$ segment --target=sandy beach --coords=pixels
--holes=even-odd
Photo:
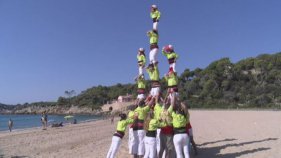
[[[195,141],[198,145],[199,151],[199,155],[191,157],[202,158],[234,158],[238,157],[245,158],[281,158],[281,111],[218,111],[196,110],[191,110],[191,121],[193,128]],[[0,157],[12,157],[23,158],[27,157],[34,158],[46,157],[61,158],[105,158],[108,149],[111,143],[112,134],[114,133],[117,119],[115,119],[115,124],[110,124],[110,120],[103,120],[66,126],[61,128],[50,128],[43,130],[36,128],[20,131],[10,132],[0,132]],[[122,142],[121,148],[118,153],[118,158],[125,158],[129,157],[127,148],[128,132]]]

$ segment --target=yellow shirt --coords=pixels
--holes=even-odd
[[[156,128],[163,127],[165,124],[164,123],[159,121],[160,120],[155,119],[151,119],[149,123],[148,131],[155,131],[158,129]]]
[[[138,114],[138,119],[140,120],[144,120],[146,116],[150,109],[150,108],[148,105],[143,107],[138,107],[133,111]]]
[[[157,103],[154,108],[154,118],[158,120],[160,120],[160,116],[163,110],[163,109],[159,103]]]
[[[117,126],[117,131],[125,132],[127,125],[132,123],[135,121],[132,119],[125,119],[127,120],[122,120],[118,121]]]
[[[174,128],[179,128],[186,127],[186,125],[189,121],[189,120],[188,116],[186,116],[182,114],[177,113],[174,111],[172,106],[170,106],[168,110],[171,115],[173,120],[172,123]]]

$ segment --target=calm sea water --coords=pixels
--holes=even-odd
[[[8,130],[8,121],[10,118],[12,119],[14,124],[13,127],[14,130],[24,129],[27,128],[38,127],[42,126],[41,121],[41,115],[0,115],[0,131],[4,131]],[[53,123],[58,123],[63,122],[65,125],[65,123],[69,123],[73,120],[72,119],[68,120],[65,120],[63,117],[67,115],[48,115],[48,125],[50,125]],[[77,121],[77,123],[81,122],[82,121],[93,120],[100,119],[100,117],[99,116],[89,115],[74,115],[74,117]]]

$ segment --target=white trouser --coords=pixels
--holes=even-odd
[[[134,150],[138,151],[136,152],[138,156],[143,156],[145,151],[144,139],[145,135],[145,131],[143,130],[136,130],[135,132],[134,130],[135,140],[135,145],[133,145],[133,150]]]
[[[153,87],[155,88],[151,88],[150,95],[153,97],[157,96],[158,94],[159,96],[160,91],[160,87]]]
[[[143,71],[144,67],[143,66],[139,66],[139,75],[143,75],[144,74]]]
[[[135,142],[133,128],[129,128],[129,133],[128,138],[129,136],[128,143],[129,153],[132,154],[136,154],[136,151],[133,150],[134,142]]]
[[[138,94],[137,99],[142,100],[140,99],[145,99],[145,95],[143,94]]]
[[[145,153],[144,158],[156,158],[156,138],[154,137],[145,137]]]
[[[154,63],[153,64],[157,61],[156,57],[158,52],[158,48],[155,48],[151,50],[150,51],[149,57],[150,63]]]
[[[158,22],[153,22],[153,30],[158,30]]]
[[[169,94],[169,98],[170,100],[174,99],[174,98],[179,96],[178,92],[173,92]]]
[[[176,152],[177,158],[189,158],[189,153],[188,146],[187,142],[189,142],[189,138],[187,134],[185,133],[181,134],[175,134],[173,138],[173,140]],[[184,152],[184,156],[182,152],[182,150]]]
[[[121,144],[121,138],[116,136],[113,136],[112,139],[112,143],[109,150],[107,154],[107,157],[105,158],[115,158],[116,156],[116,154]]]
[[[132,147],[132,153],[130,154],[138,154],[138,149],[139,143],[138,134],[137,130],[133,130],[133,134],[134,140],[132,144],[131,143]]]
[[[193,137],[193,131],[191,127],[189,130],[188,128],[188,134],[189,138],[191,137]],[[188,141],[188,146],[190,152],[191,150],[191,140],[189,139]]]
[[[173,69],[174,72],[176,72],[176,63],[175,62],[170,64],[169,63],[169,67]]]
[[[160,147],[160,135],[161,129],[157,129],[156,142],[157,155],[159,155]]]

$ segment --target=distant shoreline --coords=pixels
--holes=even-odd
[[[225,111],[281,111],[281,109],[277,108],[190,108],[190,110],[207,111]],[[92,113],[60,113],[48,113],[48,115],[57,115],[61,116],[66,115],[76,115],[93,116],[91,115],[100,116],[105,116],[103,115],[109,111],[102,111],[104,112]],[[0,113],[2,115],[41,115],[41,113]]]
[[[12,132],[32,131],[35,130],[42,129],[42,126],[37,126],[39,127],[29,127],[25,128],[13,129]],[[78,124],[82,124],[96,121],[101,120],[103,119],[101,118],[96,118],[98,119],[93,119],[81,121],[80,120]],[[63,127],[51,127],[51,125],[49,122],[48,127],[49,128],[55,128],[53,129],[58,128],[62,128],[73,124],[70,123],[65,123],[64,122]],[[10,132],[7,128],[7,130],[0,131],[0,135],[2,133],[10,133]]]
[[[42,128],[42,124],[40,120],[41,116],[42,115],[25,115],[19,114],[21,115],[2,115],[0,118],[0,133],[5,131],[8,132],[7,122],[10,118],[11,119],[14,121],[14,126],[12,132],[12,133],[18,131],[27,130],[38,129]],[[63,117],[66,115],[49,115],[48,118],[48,128],[51,128],[52,124],[62,122],[64,127],[72,123],[74,119],[71,119],[67,120]],[[95,115],[74,115],[74,118],[77,120],[78,124],[88,122],[90,122],[103,119],[103,117]]]
[[[49,115],[57,115],[61,116],[66,115],[84,115],[85,116],[89,115],[102,116],[102,114],[87,113],[77,113],[69,114],[55,113],[46,113]],[[35,113],[37,114],[31,113],[0,113],[0,115],[41,115],[41,113]]]

